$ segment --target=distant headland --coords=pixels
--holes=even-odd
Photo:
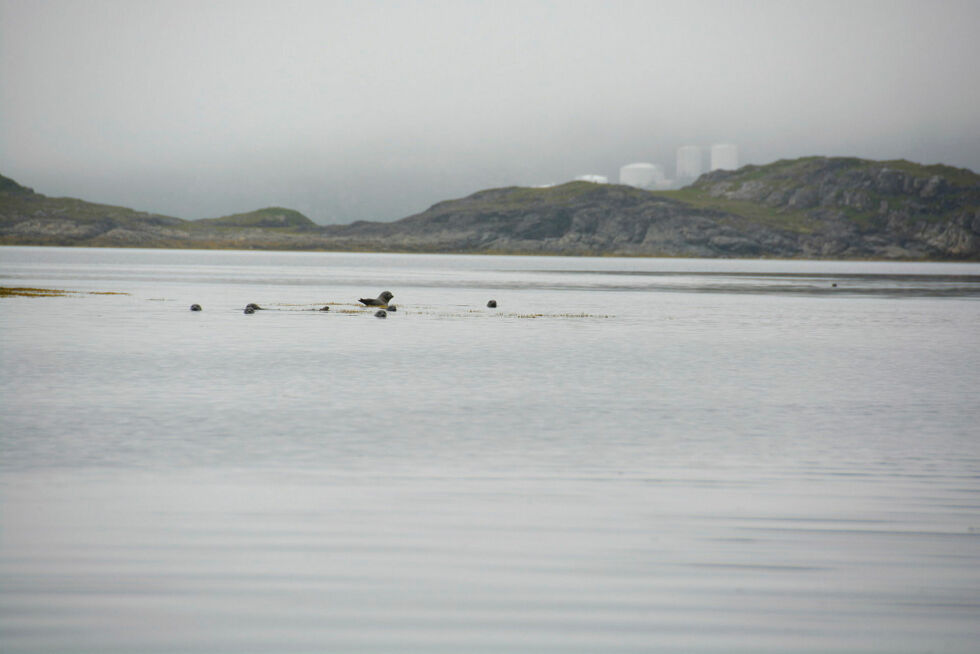
[[[0,245],[297,250],[619,256],[736,257],[979,261],[980,257],[980,176],[969,170],[940,165],[926,166],[902,160],[878,161],[838,157],[809,157],[706,173],[682,190],[652,191],[626,186],[577,181],[545,188],[510,187],[481,191],[464,198],[442,202],[419,214],[388,223],[359,221],[348,225],[317,225],[297,211],[276,207],[212,219],[187,220],[72,199],[47,197],[0,175]]]

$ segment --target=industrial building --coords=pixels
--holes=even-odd
[[[658,187],[664,184],[665,180],[665,176],[663,168],[659,165],[650,163],[633,163],[621,167],[619,174],[619,183],[622,184],[645,189]]]
[[[709,170],[735,170],[739,166],[737,145],[729,143],[722,143],[709,146],[691,145],[684,145],[677,148],[675,174],[673,179],[668,179],[664,167],[660,164],[645,162],[632,163],[622,166],[619,170],[619,184],[652,191],[681,188],[692,183]],[[604,184],[609,183],[607,176],[596,174],[576,176],[576,180]]]
[[[738,168],[738,155],[737,146],[733,144],[716,144],[711,146],[711,170],[734,170]]]
[[[676,177],[679,182],[689,182],[695,180],[704,172],[703,157],[703,152],[701,146],[691,145],[686,145],[677,148],[676,165]]]

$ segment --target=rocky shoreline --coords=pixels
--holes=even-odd
[[[317,225],[296,211],[276,207],[221,218],[191,221],[66,198],[49,198],[0,176],[0,244],[110,247],[199,248],[616,256],[744,257],[980,261],[980,177],[971,171],[944,166],[924,166],[904,161],[879,162],[850,158],[811,157],[706,174],[692,185],[679,191],[652,192],[625,186],[576,182],[548,188],[515,187],[482,191],[464,198],[439,203],[422,213],[389,223],[359,221],[348,225]]]

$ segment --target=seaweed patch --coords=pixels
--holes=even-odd
[[[130,295],[129,293],[109,291],[95,291],[87,292],[58,289],[39,288],[31,287],[0,287],[0,297],[64,297],[78,295]]]

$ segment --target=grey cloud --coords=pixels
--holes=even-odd
[[[71,195],[191,218],[219,215],[275,204],[295,207],[321,222],[399,218],[440,200],[492,186],[560,182],[588,172],[616,177],[618,166],[635,161],[660,162],[671,172],[675,147],[689,143],[738,142],[744,163],[815,154],[900,158],[980,168],[980,83],[972,69],[980,54],[975,28],[980,22],[980,5],[974,2],[339,2],[0,2],[0,171],[49,195]]]

